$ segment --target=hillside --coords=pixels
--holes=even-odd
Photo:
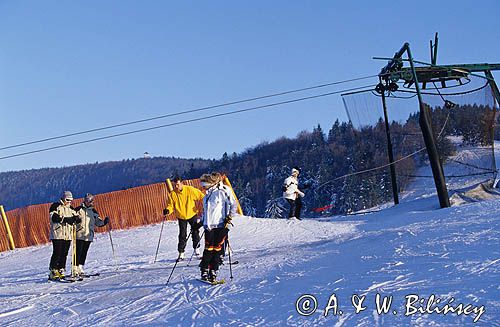
[[[198,178],[197,171],[207,167],[210,161],[202,159],[188,159],[156,157],[145,159],[129,159],[120,161],[88,164],[59,168],[51,168],[37,169],[0,173],[0,203],[8,210],[27,205],[51,202],[58,198],[63,190],[71,190],[75,197],[82,197],[89,192],[95,194],[124,189],[132,187],[161,182],[167,178],[180,174],[188,178]]]
[[[14,172],[0,173],[0,202],[9,210],[20,206],[53,201],[65,189],[72,190],[78,198],[88,192],[95,193],[109,192],[146,184],[160,182],[179,173],[186,179],[195,178],[208,171],[220,171],[228,175],[238,196],[244,212],[250,216],[278,218],[283,217],[283,209],[287,207],[281,197],[283,181],[290,173],[292,167],[297,166],[301,168],[300,187],[306,190],[304,200],[304,213],[309,216],[330,216],[373,207],[392,200],[392,189],[387,156],[387,137],[383,120],[381,118],[373,125],[356,128],[351,123],[335,121],[327,133],[319,124],[310,131],[302,131],[294,138],[283,137],[271,142],[264,142],[241,153],[223,154],[220,160],[164,158],[136,159],[59,168],[51,168]],[[492,177],[494,169],[491,149],[492,139],[488,129],[479,128],[477,118],[474,124],[467,123],[472,119],[470,115],[487,116],[491,113],[490,107],[465,105],[457,107],[464,119],[448,121],[438,144],[443,159],[452,159],[472,168],[474,155],[482,157],[483,165],[475,170],[468,170],[465,174],[481,176],[483,181]],[[418,125],[419,114],[410,114],[406,122],[391,122],[391,128],[394,158],[409,158],[396,164],[397,186],[400,193],[404,192],[409,184],[414,182],[416,170],[428,164],[425,152],[419,152],[425,146]],[[433,113],[437,130],[446,120],[447,112],[442,107],[435,107]],[[469,147],[472,157],[454,157],[456,152]],[[315,209],[329,207],[320,212]],[[447,173],[445,177],[450,178],[454,175]],[[352,173],[366,171],[362,174]]]
[[[359,201],[359,179],[351,178],[347,186],[332,185],[317,192],[317,187],[322,183],[354,169],[363,169],[370,165],[384,165],[387,159],[380,151],[384,151],[385,135],[382,124],[357,132],[350,123],[340,123],[337,119],[326,136],[320,125],[310,131],[302,131],[294,138],[281,138],[272,142],[264,142],[239,154],[223,154],[221,160],[163,158],[137,159],[81,165],[72,167],[37,169],[14,172],[0,173],[0,201],[8,210],[25,205],[54,201],[64,189],[72,190],[77,198],[88,192],[97,193],[113,191],[162,181],[179,173],[186,179],[195,178],[208,171],[222,171],[228,175],[239,197],[245,213],[252,216],[270,216],[265,213],[270,200],[281,197],[281,185],[293,166],[300,166],[302,170],[301,179],[314,189],[313,195],[305,197],[304,202],[306,211],[318,206],[323,206],[331,201],[332,192],[338,192],[338,199],[335,204],[335,212],[343,213],[366,206],[370,206],[390,199],[390,192],[387,192],[389,180],[386,173],[375,176],[362,176],[374,184],[370,189],[379,188],[363,201]],[[337,188],[341,191],[332,191]]]

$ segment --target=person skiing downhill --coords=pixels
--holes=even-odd
[[[65,269],[67,257],[71,242],[72,236],[72,225],[73,225],[82,221],[72,206],[73,196],[70,191],[64,191],[59,201],[52,204],[49,209],[50,223],[50,240],[52,241],[53,249],[49,265],[49,280],[60,280],[65,278]]]
[[[291,172],[291,176],[285,179],[283,187],[283,196],[286,201],[290,204],[290,208],[289,212],[288,219],[293,219],[295,218],[300,220],[300,213],[302,206],[302,198],[305,194],[298,188],[298,177],[300,173],[300,169],[298,167],[294,167]]]
[[[181,178],[177,176],[172,180],[174,191],[169,193],[167,200],[167,207],[163,210],[163,214],[167,215],[174,212],[178,220],[179,227],[178,244],[178,256],[177,261],[185,260],[185,249],[187,241],[187,225],[189,224],[191,229],[193,248],[196,255],[199,255],[199,246],[200,240],[199,229],[201,226],[198,210],[196,207],[196,201],[202,200],[205,194],[195,187],[184,185]]]
[[[237,209],[237,203],[231,189],[222,182],[223,176],[219,173],[203,174],[200,179],[202,187],[206,189],[206,194],[203,200],[203,208],[202,223],[205,230],[205,246],[201,263],[200,262],[201,278],[203,281],[216,282],[222,251],[225,242],[229,231],[228,227],[231,223],[231,219],[236,215]]]
[[[81,277],[85,276],[84,267],[89,247],[93,240],[95,231],[94,230],[95,226],[100,227],[107,225],[109,222],[109,216],[102,219],[94,207],[94,195],[87,193],[82,204],[78,207],[75,210],[82,221],[76,225],[76,257],[75,270],[77,277]]]

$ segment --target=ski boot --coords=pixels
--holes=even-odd
[[[194,248],[194,253],[196,256],[200,256],[201,252],[199,247],[198,246],[195,250]]]
[[[185,258],[185,253],[183,252],[179,252],[179,255],[176,261],[179,262],[184,260]]]
[[[58,269],[51,269],[49,273],[48,280],[55,281],[57,281],[61,279],[61,276]]]
[[[209,270],[205,268],[202,268],[201,271],[201,280],[205,281],[209,281]]]
[[[208,279],[211,283],[215,283],[217,280],[217,275],[218,271],[216,270],[214,270],[210,269],[208,274],[208,276],[209,274]]]
[[[64,279],[66,277],[65,274],[65,270],[66,269],[62,268],[58,270],[59,276],[60,279]]]

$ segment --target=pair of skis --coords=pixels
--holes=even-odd
[[[208,280],[201,279],[197,279],[201,282],[211,285],[218,285],[226,283],[224,279],[212,281]]]
[[[83,281],[86,278],[88,278],[101,275],[99,274],[101,273],[85,274],[79,274],[77,271],[77,267],[76,263],[77,259],[76,242],[76,225],[72,225],[72,249],[71,272],[71,276],[58,279],[49,279],[49,281],[51,281],[63,283],[71,283],[79,281]]]
[[[64,283],[71,283],[79,281],[82,281],[87,278],[95,277],[100,276],[100,273],[94,273],[92,274],[86,274],[80,275],[76,277],[71,276],[66,278],[67,277],[60,279],[55,279],[53,280],[49,279],[49,281],[59,282]]]

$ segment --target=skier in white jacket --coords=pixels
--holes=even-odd
[[[203,200],[203,208],[202,223],[205,230],[205,246],[201,263],[200,262],[201,275],[201,279],[212,282],[216,281],[218,271],[223,247],[228,235],[228,225],[231,224],[231,220],[236,214],[237,206],[235,198],[230,188],[222,183],[222,176],[220,173],[203,174],[200,179],[202,187],[206,189],[206,194]]]
[[[84,267],[86,260],[88,251],[90,246],[93,241],[95,233],[95,227],[103,227],[109,223],[109,217],[101,218],[94,206],[94,195],[87,193],[82,204],[75,209],[78,215],[81,219],[81,222],[77,225],[76,238],[76,274],[83,277],[85,274]]]
[[[300,220],[300,213],[302,206],[302,202],[301,198],[305,195],[298,187],[298,176],[300,172],[299,168],[295,167],[292,170],[291,176],[285,179],[283,187],[283,196],[290,205],[290,208],[288,218],[293,219],[295,218]]]

